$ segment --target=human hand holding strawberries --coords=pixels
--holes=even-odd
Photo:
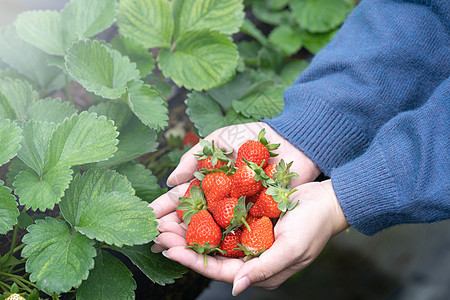
[[[215,149],[204,149],[203,153],[195,149],[186,154],[179,166],[169,178],[169,183],[191,179],[193,172],[200,166],[193,154],[197,154],[204,160],[215,161],[216,168],[221,167],[221,171],[208,171],[203,169],[201,188],[206,200],[198,196],[197,187],[188,188],[188,183],[180,184],[170,192],[156,200],[152,205],[159,217],[159,228],[161,232],[157,240],[158,244],[153,247],[154,251],[164,251],[165,255],[208,277],[218,280],[234,283],[234,294],[239,293],[251,284],[271,288],[276,287],[290,276],[303,268],[315,258],[331,236],[348,226],[333,193],[331,183],[312,183],[304,186],[316,186],[309,191],[320,192],[317,196],[324,201],[319,201],[310,196],[300,200],[307,203],[293,209],[296,203],[290,203],[289,196],[294,199],[305,195],[303,187],[299,187],[300,191],[291,190],[287,186],[293,178],[296,184],[312,181],[320,172],[306,156],[262,123],[254,123],[250,126],[261,126],[274,137],[264,133],[258,137],[259,143],[252,141],[245,143],[230,158],[239,168],[230,173],[226,166],[222,167],[226,161],[226,157],[206,159],[203,154],[213,154]],[[187,211],[181,216],[185,221],[193,215],[207,215],[207,220],[198,223],[207,223],[214,219],[222,228],[223,236],[219,246],[217,226],[207,226],[189,225],[186,236],[186,225],[179,219],[180,211]],[[218,256],[206,256],[206,253],[214,254],[217,249],[229,257],[242,257],[244,253],[253,256],[262,255],[253,259],[246,263],[241,259]],[[245,222],[247,212],[241,196],[247,197],[247,202],[256,200],[255,209],[248,211],[255,216]],[[277,151],[281,156],[270,160],[271,165],[267,166],[270,157],[268,150],[277,149],[276,145],[270,144],[266,141],[282,144]],[[217,148],[225,148],[229,144],[220,137],[215,138],[214,133],[208,139],[214,138]],[[217,187],[211,192],[205,187],[217,181],[222,183],[226,186],[223,191]],[[192,198],[181,198],[177,216],[174,212],[179,202],[176,198],[190,193]],[[293,210],[277,221],[274,229],[270,218],[279,218],[288,210]],[[242,178],[254,178],[255,182],[240,182]],[[268,186],[269,177],[278,184]],[[282,158],[294,161],[286,166]],[[273,162],[280,162],[276,174]],[[292,169],[303,175],[296,178]],[[207,236],[210,240],[197,238]],[[185,248],[194,248],[198,253]],[[206,228],[210,228],[212,232],[205,232]],[[241,128],[249,124],[236,126]],[[258,147],[262,148],[262,156]],[[212,217],[206,211],[212,212]]]

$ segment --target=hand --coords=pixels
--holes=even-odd
[[[340,207],[332,187],[331,180],[320,182],[308,183],[297,187],[298,191],[292,195],[291,200],[299,200],[297,207],[285,214],[283,218],[278,221],[274,229],[275,233],[275,241],[272,247],[261,255],[246,262],[240,259],[208,256],[207,267],[204,266],[203,256],[191,250],[186,248],[185,227],[177,221],[165,221],[159,226],[162,232],[157,239],[160,246],[168,249],[163,252],[167,257],[180,263],[197,272],[215,280],[233,283],[233,295],[237,295],[246,289],[249,285],[262,287],[268,289],[275,289],[291,276],[303,269],[317,257],[329,239],[349,226]]]
[[[256,138],[260,130],[264,128],[266,132],[265,136],[268,141],[275,144],[280,143],[279,149],[273,152],[280,154],[270,160],[275,163],[283,159],[287,163],[294,161],[290,171],[300,174],[297,178],[293,179],[292,184],[294,186],[314,180],[320,174],[320,170],[309,158],[271,128],[267,124],[260,122],[250,123],[230,126],[219,129],[208,135],[205,139],[210,141],[214,140],[216,147],[226,149],[227,151],[234,150],[231,159],[236,160],[238,147],[247,140]],[[197,158],[194,154],[200,151],[201,147],[198,143],[182,157],[179,164],[169,177],[166,183],[170,186],[177,186],[154,201],[150,205],[158,216],[160,223],[169,220],[174,221],[173,213],[176,209],[178,202],[178,198],[182,196],[187,188],[187,185],[181,185],[193,179],[193,174],[197,168]]]

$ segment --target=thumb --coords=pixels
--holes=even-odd
[[[292,256],[292,249],[288,240],[280,236],[272,246],[272,247],[258,257],[252,259],[244,264],[239,270],[234,279],[232,294],[234,296],[238,295],[251,285],[255,285],[261,282],[266,281],[274,277],[279,277],[277,275],[288,268],[293,263]],[[284,281],[284,280],[278,278],[274,284],[275,288]]]

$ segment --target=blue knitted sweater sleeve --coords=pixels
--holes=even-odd
[[[371,235],[387,227],[402,223],[430,222],[450,218],[449,134],[450,105],[450,1],[412,1],[363,0],[349,17],[331,43],[315,56],[311,64],[285,93],[285,108],[279,117],[265,121],[280,134],[311,158],[325,174],[330,176],[339,202],[350,225],[365,234]]]
[[[371,235],[383,229],[397,224],[410,223],[422,223],[442,220],[450,218],[450,146],[450,77],[440,85],[425,104],[416,110],[401,113],[382,126],[371,145],[364,154],[352,161],[332,171],[331,176],[332,183],[339,202],[350,225],[365,234]]]
[[[265,121],[280,134],[311,158],[326,175],[330,175],[332,169],[342,165],[362,154],[367,148],[382,125],[401,112],[416,109],[425,103],[437,86],[449,76],[450,68],[449,46],[450,4],[449,0],[429,1],[413,1],[363,0],[348,18],[331,43],[316,55],[310,65],[284,93],[285,106],[283,111],[277,118]]]

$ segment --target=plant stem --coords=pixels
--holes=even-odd
[[[6,254],[7,259],[6,260],[6,261],[10,259],[14,252],[15,245],[16,243],[19,226],[17,224],[14,228],[13,235],[11,243],[10,251]],[[12,265],[11,267],[10,265],[9,272],[10,272],[14,269],[14,265]]]
[[[73,106],[74,104],[70,91],[69,82],[69,80],[68,75],[65,75],[65,90],[67,99]]]
[[[16,284],[20,286],[24,289],[30,293],[32,292],[32,290],[20,280],[16,279],[12,279],[12,281],[16,283]]]
[[[13,249],[13,253],[15,253],[19,251],[25,247],[27,245],[23,244],[20,244],[20,245],[16,247]]]
[[[4,291],[10,291],[11,289],[11,287],[5,283],[0,281],[0,289]]]

